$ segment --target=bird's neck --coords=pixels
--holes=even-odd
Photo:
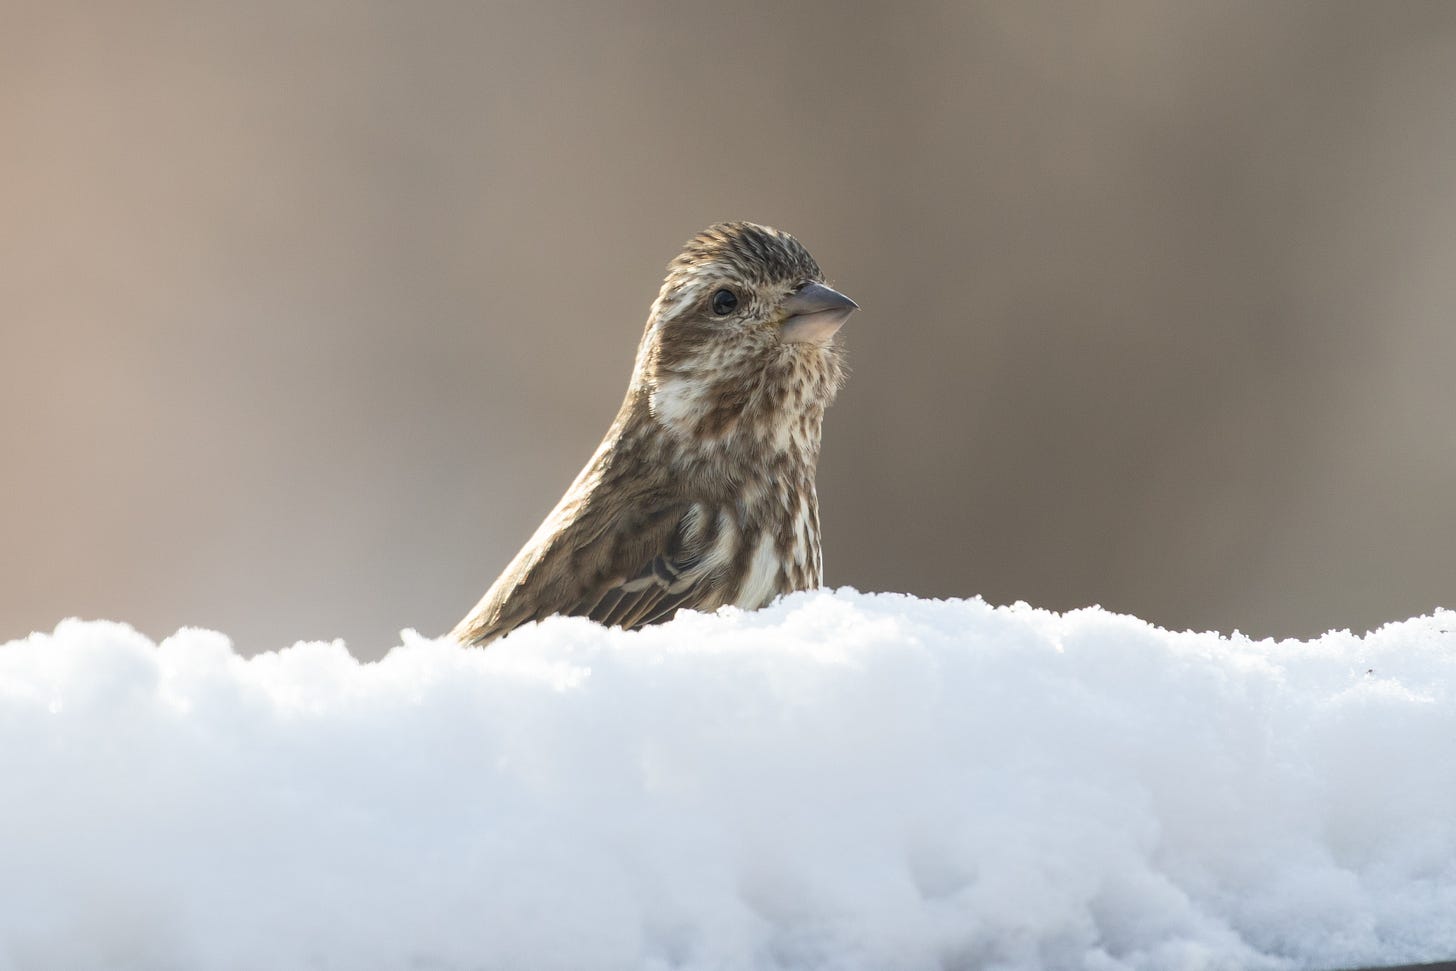
[[[755,367],[722,372],[678,369],[653,373],[652,380],[639,385],[636,404],[646,412],[641,417],[654,423],[683,451],[706,457],[725,454],[737,463],[783,455],[812,467],[817,460],[823,417],[837,390],[840,372],[826,365],[836,363],[834,358],[788,354]]]

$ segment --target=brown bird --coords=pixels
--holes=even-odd
[[[834,335],[858,305],[824,284],[820,267],[796,238],[774,229],[746,222],[717,224],[692,239],[673,261],[648,318],[626,398],[600,446],[559,503],[452,635],[466,644],[484,644],[523,624],[557,614],[588,617],[602,624],[630,629],[667,620],[681,607],[707,611],[728,604],[755,610],[787,592],[815,588],[821,583],[822,561],[815,477],[823,416],[845,377],[842,351]]]

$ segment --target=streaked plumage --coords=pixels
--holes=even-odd
[[[783,593],[819,586],[822,574],[815,475],[822,419],[846,373],[835,333],[856,304],[823,284],[819,266],[796,239],[769,227],[740,222],[715,225],[692,239],[672,263],[648,320],[626,397],[604,440],[553,511],[453,634],[465,643],[484,644],[522,624],[556,614],[587,616],[606,625],[633,628],[669,619],[680,607],[709,611],[727,603],[754,610]]]

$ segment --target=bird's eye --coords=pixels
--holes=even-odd
[[[738,296],[727,288],[718,290],[711,295],[710,305],[713,313],[719,316],[725,316],[733,312],[738,305]]]

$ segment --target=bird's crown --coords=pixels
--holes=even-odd
[[[715,270],[737,277],[747,283],[764,284],[779,282],[799,283],[822,280],[822,273],[816,261],[796,238],[777,229],[749,222],[737,221],[716,224],[693,237],[668,267],[668,277],[691,278]]]

